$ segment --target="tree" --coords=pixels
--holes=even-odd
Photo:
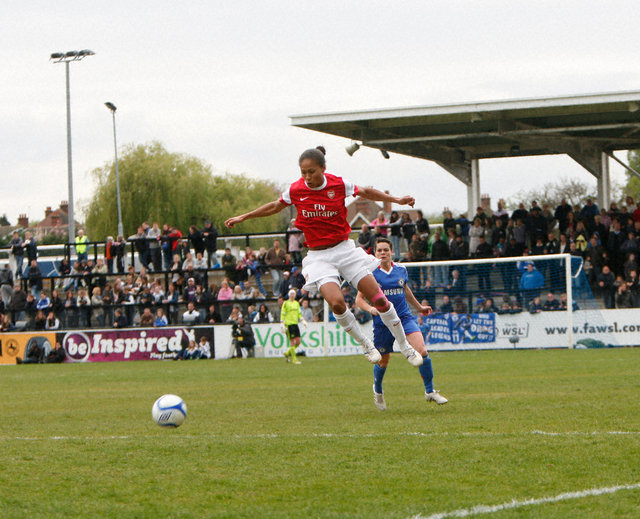
[[[623,190],[625,196],[631,196],[637,201],[640,197],[640,178],[627,171],[625,171],[627,182]],[[628,152],[628,160],[630,167],[637,171],[640,171],[640,150],[633,150]]]
[[[7,217],[6,213],[4,213],[0,218],[0,226],[9,226],[11,225]]]
[[[564,197],[569,204],[578,209],[582,208],[587,198],[597,199],[597,188],[596,184],[588,185],[579,179],[562,177],[557,181],[544,184],[541,188],[534,189],[527,191],[520,191],[507,201],[507,207],[514,209],[523,201],[527,207],[534,199],[541,205],[546,202],[552,210],[559,204]],[[620,185],[612,184],[611,189],[611,198],[615,200],[620,197]]]
[[[165,223],[178,228],[185,233],[192,224],[201,227],[207,218],[212,221],[221,234],[225,233],[224,221],[229,217],[250,210],[257,206],[276,199],[280,191],[272,182],[252,179],[244,175],[214,175],[211,166],[197,158],[183,154],[170,153],[158,141],[147,144],[126,146],[118,162],[121,192],[122,215],[125,237],[135,233],[142,221]],[[92,172],[97,181],[97,188],[86,212],[86,229],[90,239],[98,241],[115,234],[117,227],[117,206],[115,172],[114,164],[110,162]],[[284,229],[286,225],[282,215],[275,215],[271,217],[252,221],[234,228],[233,232],[264,232]]]

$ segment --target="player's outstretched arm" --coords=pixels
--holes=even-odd
[[[355,305],[365,311],[373,315],[379,315],[377,309],[373,306],[368,303],[362,292],[358,291],[355,302]]]
[[[405,284],[405,295],[407,302],[416,308],[420,312],[426,315],[432,314],[432,307],[429,305],[422,305],[417,299],[410,288],[410,287]]]
[[[270,202],[247,213],[227,219],[225,223],[226,228],[231,228],[235,225],[249,219],[270,216],[279,213],[287,206],[278,200],[277,199],[276,201]]]
[[[395,203],[401,205],[408,205],[413,207],[415,203],[414,197],[408,195],[401,197],[396,197],[371,187],[364,187],[358,186],[358,196],[369,200]]]

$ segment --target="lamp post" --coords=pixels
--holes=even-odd
[[[113,103],[109,102],[105,102],[105,106],[112,112],[113,126],[114,146],[115,160],[116,188],[117,201],[118,223],[118,236],[124,236],[121,209],[120,183],[119,180],[118,157],[117,151],[116,122],[115,115],[117,108]]]
[[[64,63],[66,76],[66,106],[67,128],[67,158],[68,180],[68,239],[69,243],[74,243],[75,235],[74,205],[73,188],[72,161],[71,128],[70,97],[70,86],[69,63],[73,61],[79,61],[88,56],[95,55],[93,51],[87,49],[78,51],[70,51],[63,53],[52,53],[49,59],[55,63]]]

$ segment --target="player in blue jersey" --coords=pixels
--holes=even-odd
[[[432,311],[430,306],[420,304],[415,297],[408,285],[408,274],[406,269],[403,265],[392,262],[393,248],[390,240],[383,238],[378,238],[375,248],[375,256],[381,261],[380,266],[372,273],[388,300],[392,302],[402,323],[408,342],[423,358],[423,364],[418,368],[424,383],[426,400],[445,405],[449,401],[434,390],[432,363],[427,351],[423,336],[418,325],[416,317],[412,314],[408,302],[420,312],[427,315]],[[356,300],[356,305],[373,315],[374,331],[374,344],[381,354],[382,360],[373,367],[374,377],[373,391],[375,405],[380,410],[386,410],[386,405],[382,385],[382,381],[388,365],[394,342],[394,337],[389,331],[380,318],[376,309],[368,303],[359,291]]]

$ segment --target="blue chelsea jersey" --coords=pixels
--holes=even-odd
[[[392,302],[399,317],[408,316],[412,316],[411,311],[406,299],[405,292],[405,286],[408,282],[408,274],[406,269],[403,265],[392,263],[391,270],[387,272],[380,267],[374,270],[373,275],[380,286],[384,294],[390,302]],[[374,324],[382,324],[380,316],[373,316]]]

